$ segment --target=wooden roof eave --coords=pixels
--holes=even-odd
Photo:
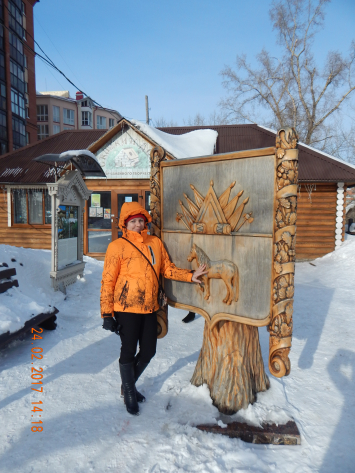
[[[161,146],[154,141],[147,135],[133,125],[128,119],[122,118],[114,127],[109,130],[101,137],[98,140],[88,147],[88,150],[94,154],[100,149],[121,130],[125,124],[131,128],[144,139],[147,141],[154,147]],[[166,149],[166,156],[168,160],[173,160],[178,159],[170,153]]]

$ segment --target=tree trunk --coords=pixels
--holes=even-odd
[[[220,412],[230,415],[256,401],[256,393],[267,390],[270,386],[268,378],[265,373],[259,340],[258,328],[237,322],[221,321],[211,330],[205,322],[203,343],[191,382],[195,387],[206,383],[210,390],[210,395],[214,404]]]

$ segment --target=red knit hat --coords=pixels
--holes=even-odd
[[[147,219],[146,216],[142,214],[135,214],[137,215],[132,215],[128,217],[125,221],[125,225],[127,225],[128,222],[133,219],[138,218],[143,218],[145,221],[146,223]]]

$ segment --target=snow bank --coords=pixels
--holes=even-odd
[[[180,135],[175,135],[169,134],[136,120],[131,120],[131,123],[154,141],[165,149],[176,158],[179,159],[204,156],[213,154],[218,134],[217,131],[207,129],[194,131]]]
[[[0,264],[7,263],[9,268],[15,268],[17,273],[13,279],[17,279],[19,283],[19,287],[14,287],[0,295],[0,334],[8,332],[14,332],[23,327],[26,321],[36,315],[50,311],[52,307],[62,300],[64,296],[60,293],[55,293],[51,287],[49,274],[51,265],[51,252],[43,250],[36,250],[20,248],[4,245],[0,245]],[[0,267],[0,271],[6,267]]]

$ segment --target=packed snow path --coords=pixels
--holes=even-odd
[[[267,420],[282,422],[294,417],[301,433],[302,446],[272,446],[254,445],[199,431],[193,425],[201,423],[226,421],[211,404],[207,387],[195,388],[189,384],[201,346],[204,321],[201,317],[186,325],[180,322],[187,311],[169,309],[169,335],[158,343],[157,354],[137,385],[147,398],[139,417],[132,417],[126,411],[120,395],[120,379],[118,365],[120,343],[118,336],[102,330],[99,312],[99,290],[103,263],[87,257],[85,278],[68,288],[67,297],[52,291],[49,280],[50,252],[0,246],[0,262],[12,257],[23,263],[23,280],[18,280],[22,289],[28,276],[28,295],[37,285],[47,302],[59,308],[57,331],[43,333],[43,339],[33,341],[30,335],[0,352],[1,372],[0,401],[0,471],[10,473],[47,472],[51,473],[124,472],[140,473],[215,472],[346,473],[354,472],[355,458],[355,342],[355,237],[350,237],[340,250],[315,261],[296,265],[296,282],[293,343],[291,353],[292,370],[289,377],[278,379],[270,376],[271,390],[258,396],[257,403],[233,417],[255,423]],[[31,366],[44,368],[44,394],[31,391]],[[268,333],[264,327],[260,331],[264,362],[268,360]],[[34,345],[43,348],[43,360],[31,360],[31,349]],[[31,411],[33,402],[43,400],[41,416]],[[16,312],[16,300],[11,289],[6,297],[12,297],[12,310]],[[43,432],[31,432],[31,425],[43,425]],[[32,415],[44,424],[31,424]]]

